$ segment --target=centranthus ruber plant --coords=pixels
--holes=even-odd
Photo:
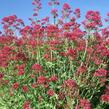
[[[86,13],[85,20],[80,23],[77,19],[81,17],[80,9],[78,8],[72,10],[68,3],[64,3],[62,7],[62,17],[58,12],[56,6],[61,3],[57,0],[50,0],[49,5],[54,7],[51,11],[51,13],[55,19],[54,24],[49,21],[49,17],[44,17],[42,20],[38,19],[38,14],[41,7],[41,0],[33,0],[33,4],[35,7],[33,18],[30,18],[31,22],[31,25],[24,25],[24,22],[20,19],[18,19],[16,15],[5,17],[2,20],[3,29],[0,33],[0,109],[108,109],[109,103],[109,28],[104,26],[101,19],[100,13],[97,11],[90,10]],[[108,22],[109,13],[107,15],[106,22]],[[80,29],[83,24],[84,29]],[[17,36],[20,35],[20,37]]]

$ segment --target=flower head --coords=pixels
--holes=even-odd
[[[101,69],[97,69],[94,74],[95,77],[105,77],[107,74],[108,73],[107,70],[100,68]]]
[[[37,83],[40,84],[44,84],[45,83],[47,79],[43,76],[39,76],[37,79]]]
[[[82,108],[83,109],[91,109],[91,105],[89,101],[86,99],[81,99],[80,101],[80,105]]]
[[[47,93],[49,96],[53,96],[55,93],[53,89],[49,89],[47,92]]]
[[[32,65],[32,69],[36,71],[36,72],[40,72],[42,70],[42,66],[36,63],[37,64]]]
[[[15,82],[14,84],[13,82],[12,88],[14,89],[18,89],[19,85],[19,83]]]
[[[65,86],[71,89],[76,87],[77,85],[75,81],[71,79],[66,80],[64,82],[64,86]]]
[[[105,94],[103,94],[100,99],[101,99],[101,101],[109,104],[109,95]]]

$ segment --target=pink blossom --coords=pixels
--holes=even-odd
[[[95,77],[101,77],[106,76],[108,72],[104,69],[100,68],[101,69],[97,69],[94,74]]]

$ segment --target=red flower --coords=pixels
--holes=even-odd
[[[19,77],[20,76],[24,74],[24,71],[23,70],[19,70],[18,73]]]
[[[32,69],[36,71],[36,72],[40,72],[42,70],[42,66],[36,63],[37,64],[32,65]]]
[[[91,105],[89,101],[86,99],[81,99],[80,101],[80,105],[82,108],[83,109],[91,109]]]
[[[101,60],[96,57],[92,58],[93,61],[96,65],[100,65],[101,64]]]
[[[88,11],[85,17],[86,17],[86,19],[83,24],[84,24],[85,28],[91,28],[91,29],[95,28],[95,30],[97,26],[102,26],[101,17],[100,18],[100,13],[96,11]]]
[[[37,83],[40,84],[44,84],[45,83],[47,79],[43,76],[39,76],[37,79]]]
[[[18,89],[19,85],[19,83],[15,82],[17,83],[13,83],[12,87],[14,88],[12,89]]]
[[[56,17],[57,15],[58,17],[57,10],[56,9],[52,9],[51,12],[52,15]]]
[[[106,76],[108,72],[104,69],[101,68],[101,69],[96,70],[94,74],[95,77],[101,77]]]
[[[56,82],[58,79],[58,77],[54,75],[50,77],[49,80],[51,82]]]
[[[11,15],[13,16],[9,16],[9,20],[15,21],[17,17],[16,15]]]
[[[4,22],[8,22],[9,20],[9,18],[7,17],[5,17],[1,20]]]
[[[27,92],[28,91],[28,87],[26,86],[22,86],[22,90],[23,92]]]
[[[69,4],[65,3],[63,5],[63,9],[66,10],[70,9],[70,8]]]
[[[49,96],[53,96],[55,93],[53,89],[49,89],[47,92],[47,93]]]
[[[101,97],[101,101],[107,103],[109,103],[109,95],[105,94],[104,93]]]
[[[67,79],[69,80],[64,81],[64,86],[65,86],[71,89],[77,86],[76,82],[74,80],[70,79]]]
[[[76,54],[76,50],[71,48],[68,48],[67,53],[68,56],[75,56]]]
[[[77,9],[75,9],[74,13],[78,19],[79,17],[80,19],[80,9],[78,7]]]
[[[19,60],[26,61],[27,59],[24,53],[20,52],[18,52],[16,56],[16,60]]]
[[[50,57],[49,54],[45,54],[42,56],[46,59],[48,59]]]
[[[23,109],[31,109],[30,106],[30,101],[25,101],[23,105]]]
[[[19,70],[21,70],[25,68],[25,64],[21,64],[21,65],[15,67]]]
[[[58,55],[65,57],[67,54],[64,52],[60,52],[60,54]]]
[[[78,66],[77,72],[80,74],[84,73],[86,71],[86,67],[84,66],[80,66],[79,68]]]
[[[38,85],[34,83],[32,84],[31,85],[32,88],[36,88],[37,86]]]

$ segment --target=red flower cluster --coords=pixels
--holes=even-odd
[[[17,89],[19,88],[19,83],[15,82],[14,84],[13,82],[12,88],[16,90]]]
[[[68,3],[64,3],[63,6],[63,10],[67,10],[71,8],[70,7]]]
[[[35,6],[34,11],[34,12],[33,16],[37,16],[40,9],[41,9],[41,5],[42,5],[40,0],[33,0],[32,4]]]
[[[80,18],[80,9],[78,8],[74,10],[74,14],[75,14],[77,18]]]
[[[65,17],[65,19],[69,17],[72,11],[71,8],[68,3],[64,3],[62,9],[62,19],[64,19]]]
[[[32,69],[37,73],[41,71],[42,71],[42,66],[36,63],[37,64],[32,65]]]
[[[2,20],[3,28],[5,30],[5,34],[8,36],[9,34],[9,36],[13,36],[14,35],[14,31],[13,33],[12,28],[16,29],[17,30],[21,29],[19,28],[23,26],[24,26],[24,22],[20,19],[16,17],[18,16],[14,15],[11,15],[13,16],[4,17]],[[19,31],[18,30],[18,32],[19,32]]]
[[[52,9],[51,12],[51,14],[55,17],[57,17],[58,16],[57,11],[56,9]]]
[[[55,93],[53,89],[49,89],[47,92],[47,93],[49,96],[53,96]]]
[[[76,87],[77,85],[75,81],[71,79],[67,79],[69,80],[65,80],[63,84],[64,86],[69,88],[72,89]]]
[[[28,87],[25,85],[23,87],[22,85],[22,90],[25,94],[28,90]]]
[[[101,101],[109,104],[109,95],[105,94],[104,93],[101,97]]]
[[[86,99],[81,99],[80,102],[80,107],[83,109],[91,109],[91,105],[89,101]]]
[[[100,100],[105,103],[109,104],[109,85],[107,85],[105,91],[104,89],[104,94],[101,95]]]
[[[102,26],[102,24],[100,14],[98,11],[91,11],[93,10],[87,12],[85,18],[86,16],[86,19],[84,23],[83,23],[85,27],[86,28],[97,29],[98,26]]]
[[[94,74],[95,77],[105,77],[107,74],[108,73],[107,70],[100,68],[102,69],[97,69]]]
[[[46,83],[47,79],[43,76],[39,76],[37,79],[37,83],[39,84],[43,84]]]
[[[30,101],[25,101],[23,105],[23,109],[32,109],[30,106]]]
[[[54,75],[50,77],[49,80],[50,82],[54,82],[58,81],[58,77]]]

